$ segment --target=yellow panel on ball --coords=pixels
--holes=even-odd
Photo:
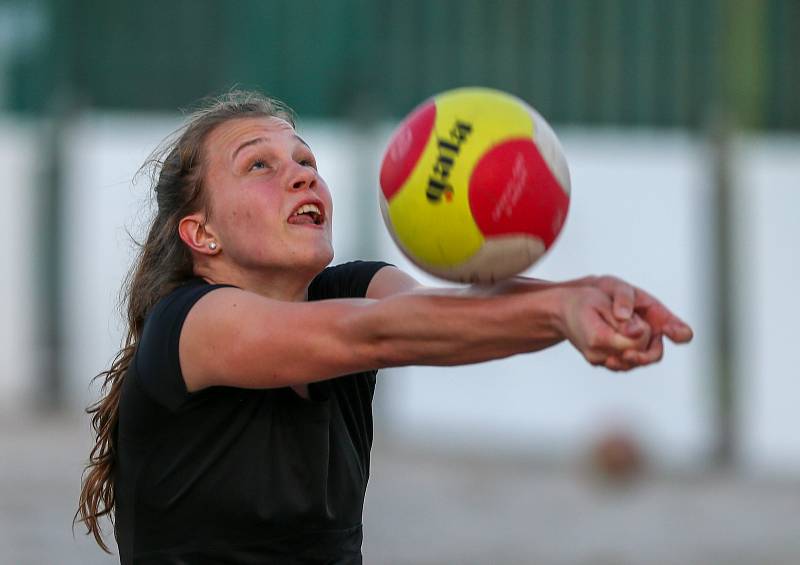
[[[494,90],[479,88],[463,88],[443,93],[435,98],[435,122],[425,147],[407,179],[391,197],[386,205],[396,241],[418,262],[435,267],[447,267],[460,264],[478,252],[484,243],[484,238],[472,217],[468,195],[469,179],[478,160],[490,148],[500,142],[516,138],[532,139],[534,124],[527,106],[514,97]]]

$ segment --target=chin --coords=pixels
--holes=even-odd
[[[324,263],[323,268],[327,267],[333,261],[334,257],[334,251],[332,247],[330,247],[328,252],[325,254],[324,259]]]
[[[316,272],[320,272],[331,263],[334,257],[334,252],[333,248],[330,244],[324,247],[321,246],[310,255],[305,263],[313,267]]]

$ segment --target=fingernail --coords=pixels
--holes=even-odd
[[[632,315],[632,311],[629,307],[625,306],[621,306],[617,308],[617,313],[619,318],[620,317],[626,319],[630,317]]]
[[[631,320],[625,325],[625,330],[628,335],[640,335],[644,332],[644,328],[638,321]]]

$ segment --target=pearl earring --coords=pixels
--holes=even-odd
[[[216,242],[210,242],[208,245],[209,249],[213,251],[217,249],[218,246]]]

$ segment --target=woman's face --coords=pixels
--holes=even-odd
[[[317,170],[314,154],[289,123],[280,118],[236,118],[217,126],[205,140],[206,169],[205,185],[210,201],[211,214],[207,222],[208,229],[215,234],[224,258],[239,269],[250,270],[292,269],[321,271],[333,258],[331,225],[332,203],[330,192]]]

